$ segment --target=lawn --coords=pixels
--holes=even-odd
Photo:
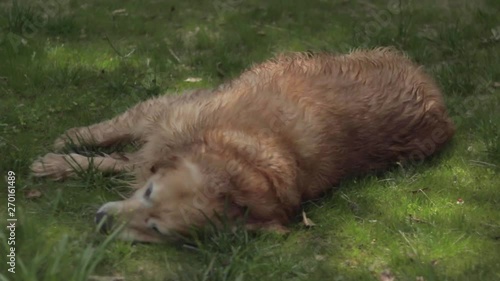
[[[0,194],[0,250],[0,280],[83,280],[392,280],[500,280],[500,0],[469,1],[465,0],[375,1],[319,0],[262,1],[248,0],[185,1],[75,0],[18,1],[2,0],[0,4],[0,168],[3,179]],[[381,174],[345,179],[339,188],[318,201],[304,204],[304,210],[316,226],[306,227],[298,216],[288,235],[246,233],[242,228],[235,231],[207,229],[188,241],[159,245],[126,243],[96,233],[93,219],[96,209],[105,202],[120,199],[127,191],[124,175],[105,175],[95,172],[81,173],[78,179],[56,182],[30,178],[29,165],[36,157],[49,152],[55,138],[69,128],[102,121],[149,97],[180,92],[189,88],[212,87],[236,76],[246,67],[286,51],[315,51],[346,52],[355,48],[368,48],[376,46],[393,46],[404,51],[434,76],[442,88],[449,111],[457,126],[457,134],[446,150],[428,161],[400,166]],[[15,261],[15,274],[8,271],[9,238],[7,201],[8,171],[15,172]]]

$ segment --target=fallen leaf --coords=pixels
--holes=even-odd
[[[221,77],[225,77],[226,75],[224,71],[223,71],[221,67],[222,65],[222,63],[221,62],[217,62],[216,65],[216,70],[219,76]]]
[[[302,212],[302,216],[304,225],[310,227],[315,226],[316,224],[306,216],[306,214],[303,210]]]
[[[494,82],[493,85],[494,88],[500,88],[500,82]]]
[[[35,189],[29,189],[24,192],[25,198],[29,199],[38,198],[42,196],[42,194],[39,190]]]
[[[496,42],[500,41],[500,26],[491,29],[491,36],[482,40],[481,42],[484,44],[496,43]]]
[[[416,279],[416,281],[425,281],[424,277],[422,276],[417,276]]]
[[[389,271],[383,271],[380,275],[380,281],[394,281],[395,279],[394,275]]]
[[[113,13],[110,14],[115,15],[123,15],[125,16],[129,14],[126,11],[126,9],[118,9],[111,12]]]
[[[188,78],[183,81],[188,82],[189,82],[193,83],[202,81],[202,78],[192,77],[190,77]]]
[[[315,259],[318,261],[322,261],[326,259],[326,257],[322,255],[315,255]]]

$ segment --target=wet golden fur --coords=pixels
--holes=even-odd
[[[69,141],[79,144],[109,145],[114,143],[136,140],[143,144],[138,151],[121,159],[109,157],[96,157],[92,160],[80,155],[48,154],[32,164],[33,175],[61,179],[74,173],[70,164],[75,161],[84,168],[92,162],[102,170],[135,172],[136,181],[133,185],[137,190],[130,199],[105,204],[98,213],[125,218],[128,222],[122,238],[144,241],[161,241],[163,236],[176,232],[185,233],[191,225],[204,225],[206,217],[213,218],[214,212],[225,212],[230,219],[237,219],[248,209],[248,227],[252,229],[269,228],[281,231],[299,209],[301,202],[320,196],[346,176],[384,168],[399,161],[420,161],[437,151],[453,136],[454,126],[448,117],[440,91],[436,84],[424,71],[399,52],[385,48],[371,50],[360,50],[344,55],[329,55],[293,54],[283,55],[253,67],[243,73],[240,77],[213,90],[197,90],[178,96],[162,96],[141,103],[116,118],[87,127],[72,128],[57,140],[55,145],[58,150]]]

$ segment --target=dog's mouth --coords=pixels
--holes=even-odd
[[[96,213],[95,221],[97,225],[97,231],[102,234],[109,235],[115,235],[118,239],[135,243],[157,243],[164,242],[167,240],[169,240],[167,236],[161,233],[159,229],[155,227],[149,229],[134,227],[128,223],[122,221],[121,222],[112,216],[100,213]]]
[[[106,235],[115,235],[118,239],[127,241],[136,242],[154,243],[163,242],[166,240],[166,235],[161,231],[157,225],[153,224],[148,226],[144,219],[139,218],[138,214],[134,215],[133,209],[129,211],[125,217],[121,212],[123,208],[122,202],[110,202],[105,204],[96,212],[94,221],[95,221],[98,233],[99,232]],[[140,226],[138,222],[144,222]]]
[[[100,233],[105,234],[110,234],[113,227],[113,225],[114,221],[113,216],[108,215],[106,212],[100,212],[98,211],[95,216],[95,222],[97,225],[97,229]]]

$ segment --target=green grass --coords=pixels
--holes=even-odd
[[[399,280],[500,280],[500,110],[500,2],[494,0],[472,1],[356,1],[239,1],[184,1],[50,0],[45,2],[25,1],[0,1],[0,169],[3,178],[9,170],[16,172],[16,198],[18,225],[16,229],[16,274],[6,272],[7,232],[0,232],[0,280],[88,280],[89,276],[123,276],[128,280],[378,280],[383,272],[389,272]],[[339,189],[318,201],[304,204],[305,211],[316,226],[308,229],[297,220],[288,236],[208,229],[188,244],[174,243],[163,245],[132,244],[113,240],[96,233],[93,218],[95,210],[104,202],[120,199],[126,192],[123,176],[102,175],[97,172],[81,173],[79,179],[58,183],[30,178],[28,168],[33,159],[48,152],[54,139],[66,129],[110,118],[141,100],[167,92],[171,93],[194,87],[212,87],[239,74],[244,68],[280,52],[313,50],[343,52],[356,48],[389,45],[402,49],[429,71],[442,87],[449,110],[457,125],[457,135],[444,152],[423,164],[397,168],[379,175],[369,175],[345,180]],[[0,188],[0,221],[6,224],[7,188]],[[27,198],[24,193],[31,189],[41,190],[41,198]],[[199,83],[184,82],[187,77],[202,77]],[[455,204],[462,197],[464,204]]]

